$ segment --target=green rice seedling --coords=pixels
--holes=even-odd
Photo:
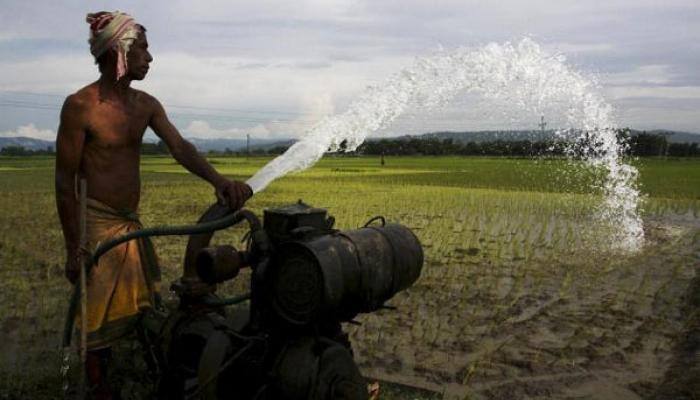
[[[640,336],[659,345],[659,357],[671,356],[664,347],[676,331],[683,286],[692,278],[690,251],[698,244],[688,240],[700,211],[700,161],[643,161],[640,186],[648,198],[643,215],[649,231],[649,249],[639,256],[608,255],[600,246],[606,236],[589,222],[599,198],[585,190],[590,176],[573,174],[570,181],[552,179],[561,168],[573,168],[561,160],[542,162],[479,157],[409,157],[392,159],[384,169],[377,168],[378,159],[367,157],[326,158],[310,170],[282,178],[252,198],[246,206],[259,214],[264,209],[301,200],[328,209],[342,229],[359,227],[376,214],[412,227],[424,246],[426,264],[417,284],[390,301],[399,309],[376,316],[359,316],[362,325],[348,327],[361,367],[385,366],[394,353],[401,367],[386,374],[402,374],[434,384],[481,384],[487,380],[498,381],[506,371],[517,379],[545,372],[556,356],[518,339],[512,345],[517,351],[532,355],[533,371],[507,368],[501,360],[505,346],[483,354],[478,350],[508,331],[527,339],[541,326],[588,327],[600,321],[601,338],[621,336],[617,324],[631,329],[620,315],[649,320],[641,310],[655,306],[654,323],[645,330],[664,332],[663,338]],[[0,331],[10,333],[0,346],[0,355],[17,354],[13,363],[3,357],[0,376],[0,393],[27,398],[28,388],[46,387],[46,399],[60,392],[60,353],[45,343],[56,343],[70,287],[63,277],[63,244],[53,197],[53,159],[45,158],[0,158],[0,299]],[[142,164],[143,192],[140,215],[146,226],[192,223],[214,200],[211,188],[166,157],[145,157]],[[181,274],[186,238],[160,238],[155,241],[167,283]],[[216,167],[232,178],[245,179],[270,160],[215,157]],[[239,229],[215,234],[214,242],[238,245],[246,231]],[[238,280],[221,286],[222,295],[238,294],[246,290],[247,276],[244,272]],[[561,351],[562,369],[579,362],[577,349]],[[609,351],[601,344],[585,349],[593,354]],[[681,224],[684,230],[677,234],[670,227]],[[641,271],[651,271],[641,279],[633,280]],[[51,357],[41,350],[48,348],[56,355]],[[22,336],[27,340],[20,343],[13,336]],[[27,352],[12,350],[20,344]]]

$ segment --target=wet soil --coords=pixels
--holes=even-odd
[[[430,259],[422,277],[414,287],[390,301],[398,310],[360,317],[361,327],[350,327],[358,361],[368,375],[442,394],[445,399],[524,399],[547,398],[574,399],[695,399],[699,397],[700,297],[700,221],[682,219],[645,221],[647,244],[641,253],[631,256],[573,254],[549,265],[527,266],[516,262],[499,264],[472,260],[467,256],[442,263]]]

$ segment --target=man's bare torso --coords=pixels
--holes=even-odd
[[[150,95],[130,88],[130,82],[143,80],[146,76],[153,58],[148,50],[148,43],[143,25],[135,25],[137,36],[129,47],[127,64],[121,49],[114,46],[105,52],[96,47],[96,59],[101,74],[98,81],[87,86],[67,98],[61,110],[61,119],[56,140],[56,200],[67,251],[66,276],[72,283],[76,282],[80,265],[79,206],[75,193],[78,189],[76,178],[86,178],[88,185],[88,196],[117,209],[137,211],[140,197],[140,149],[145,129],[150,126],[158,137],[162,139],[175,160],[188,170],[211,184],[215,189],[217,200],[233,209],[239,209],[252,194],[252,189],[244,183],[227,179],[217,172],[197,151],[195,147],[181,136],[177,129],[169,120],[162,105]],[[110,41],[114,39],[111,35],[118,34],[95,22],[91,20],[91,34]],[[103,23],[119,14],[121,23],[130,24],[121,14],[96,13],[90,19],[101,18]]]
[[[140,149],[143,135],[148,125],[153,112],[153,104],[152,97],[143,92],[129,88],[126,100],[107,99],[100,96],[99,84],[94,83],[82,89],[75,94],[75,100],[81,103],[81,119],[86,128],[84,144],[80,166],[80,173],[88,182],[88,196],[117,209],[136,210],[140,199]]]

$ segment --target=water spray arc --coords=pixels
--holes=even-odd
[[[599,220],[614,227],[610,242],[622,250],[637,250],[643,242],[643,227],[638,212],[639,193],[636,187],[637,170],[624,163],[622,157],[625,147],[616,136],[612,108],[604,99],[592,81],[566,65],[564,57],[550,54],[530,39],[524,39],[516,44],[491,44],[475,49],[461,49],[416,59],[413,65],[391,76],[381,86],[371,86],[343,113],[323,119],[307,132],[282,155],[274,159],[249,179],[248,183],[257,194],[274,180],[291,172],[301,171],[313,165],[328,151],[339,151],[342,142],[348,151],[354,150],[371,134],[389,125],[410,107],[433,108],[446,104],[456,96],[463,93],[474,93],[486,99],[506,100],[514,107],[541,116],[545,108],[555,106],[565,117],[567,124],[554,134],[574,140],[585,135],[589,147],[584,159],[588,165],[605,170],[607,176],[602,188],[604,199],[599,212]]]

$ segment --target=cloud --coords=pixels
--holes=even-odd
[[[585,53],[605,53],[614,50],[614,46],[610,43],[581,43],[559,42],[554,43],[545,47],[556,53],[572,54]]]
[[[56,132],[51,129],[38,129],[33,123],[27,124],[29,125],[19,126],[15,131],[8,131],[0,132],[0,137],[25,137],[49,141],[54,141],[56,138]]]
[[[276,63],[255,68],[238,68],[250,64],[251,59],[232,56],[198,57],[182,53],[165,53],[153,55],[155,59],[148,77],[134,85],[160,99],[172,119],[180,126],[187,126],[194,120],[208,121],[210,126],[220,129],[237,128],[249,128],[257,123],[266,124],[271,133],[292,131],[297,134],[310,127],[329,112],[342,111],[366,86],[379,83],[402,66],[410,63],[410,58],[397,58],[387,57],[367,62],[360,69],[356,63],[339,61],[324,64],[325,68],[309,68],[310,61],[300,66],[292,60],[283,59]],[[178,106],[207,109],[204,111],[190,110]]]
[[[60,93],[66,95],[75,91],[98,77],[98,71],[91,56],[87,54],[79,56],[74,54],[62,54],[45,56],[19,61],[3,59],[0,63],[0,69],[3,73],[0,77],[0,89],[12,91],[23,91],[55,94]]]
[[[306,96],[301,100],[305,113],[298,118],[282,121],[272,119],[266,122],[244,127],[234,127],[228,126],[217,128],[213,127],[206,120],[193,120],[183,130],[183,135],[190,138],[245,139],[247,134],[258,139],[271,139],[299,137],[311,128],[313,124],[325,117],[334,114],[334,103],[330,95],[327,93],[316,96]]]
[[[548,49],[562,53],[580,70],[600,74],[602,83],[613,87],[607,92],[614,99],[647,96],[669,99],[696,95],[700,81],[700,23],[700,8],[695,0],[621,0],[601,2],[534,0],[526,2],[515,0],[488,2],[472,0],[447,0],[436,3],[419,0],[319,0],[236,2],[217,0],[197,3],[185,0],[161,1],[118,0],[114,7],[130,13],[148,28],[148,35],[155,61],[147,79],[134,85],[148,91],[165,103],[197,107],[243,109],[251,112],[202,112],[200,117],[178,109],[168,109],[177,126],[190,128],[194,121],[207,122],[211,135],[240,135],[235,129],[255,129],[272,136],[293,132],[298,136],[315,123],[312,99],[324,97],[329,110],[342,111],[367,85],[381,83],[388,75],[409,64],[414,57],[429,54],[442,45],[446,49],[512,40],[528,35]],[[100,7],[82,2],[66,2],[6,0],[0,19],[0,90],[69,94],[97,77],[97,71],[88,52],[85,14]],[[19,109],[0,108],[0,130],[30,123],[47,125],[40,117],[22,114]],[[654,122],[655,112],[638,113],[639,121]],[[195,125],[192,132],[206,132],[205,127]],[[644,110],[653,111],[654,103]]]
[[[304,126],[291,122],[284,122],[272,121],[258,124],[246,127],[230,127],[230,126],[218,128],[212,127],[209,122],[202,120],[195,120],[190,122],[188,126],[183,129],[183,136],[188,138],[211,139],[245,139],[247,134],[258,139],[271,139],[297,137],[303,132]]]
[[[638,99],[624,100],[618,103],[625,107],[619,107],[618,126],[627,126],[642,129],[668,129],[691,132],[700,132],[700,114],[696,111],[700,105],[699,101],[688,101],[684,100],[680,101],[664,99],[660,100],[655,98],[636,98]]]
[[[644,65],[637,66],[630,70],[613,73],[604,74],[602,78],[606,86],[629,86],[633,85],[638,86],[657,86],[671,83],[674,79],[674,75],[671,71],[669,65]]]
[[[638,97],[664,99],[700,99],[700,86],[688,86],[684,87],[668,86],[658,86],[654,87],[642,86],[621,86],[619,87],[612,87],[605,89],[606,93],[613,98],[617,99],[621,98]]]
[[[241,128],[230,128],[218,129],[211,127],[207,121],[199,120],[194,120],[184,129],[183,136],[191,138],[227,139],[245,139],[246,134],[252,134],[254,130],[256,134],[262,136],[267,137],[269,131],[262,125],[258,125],[247,129]]]

